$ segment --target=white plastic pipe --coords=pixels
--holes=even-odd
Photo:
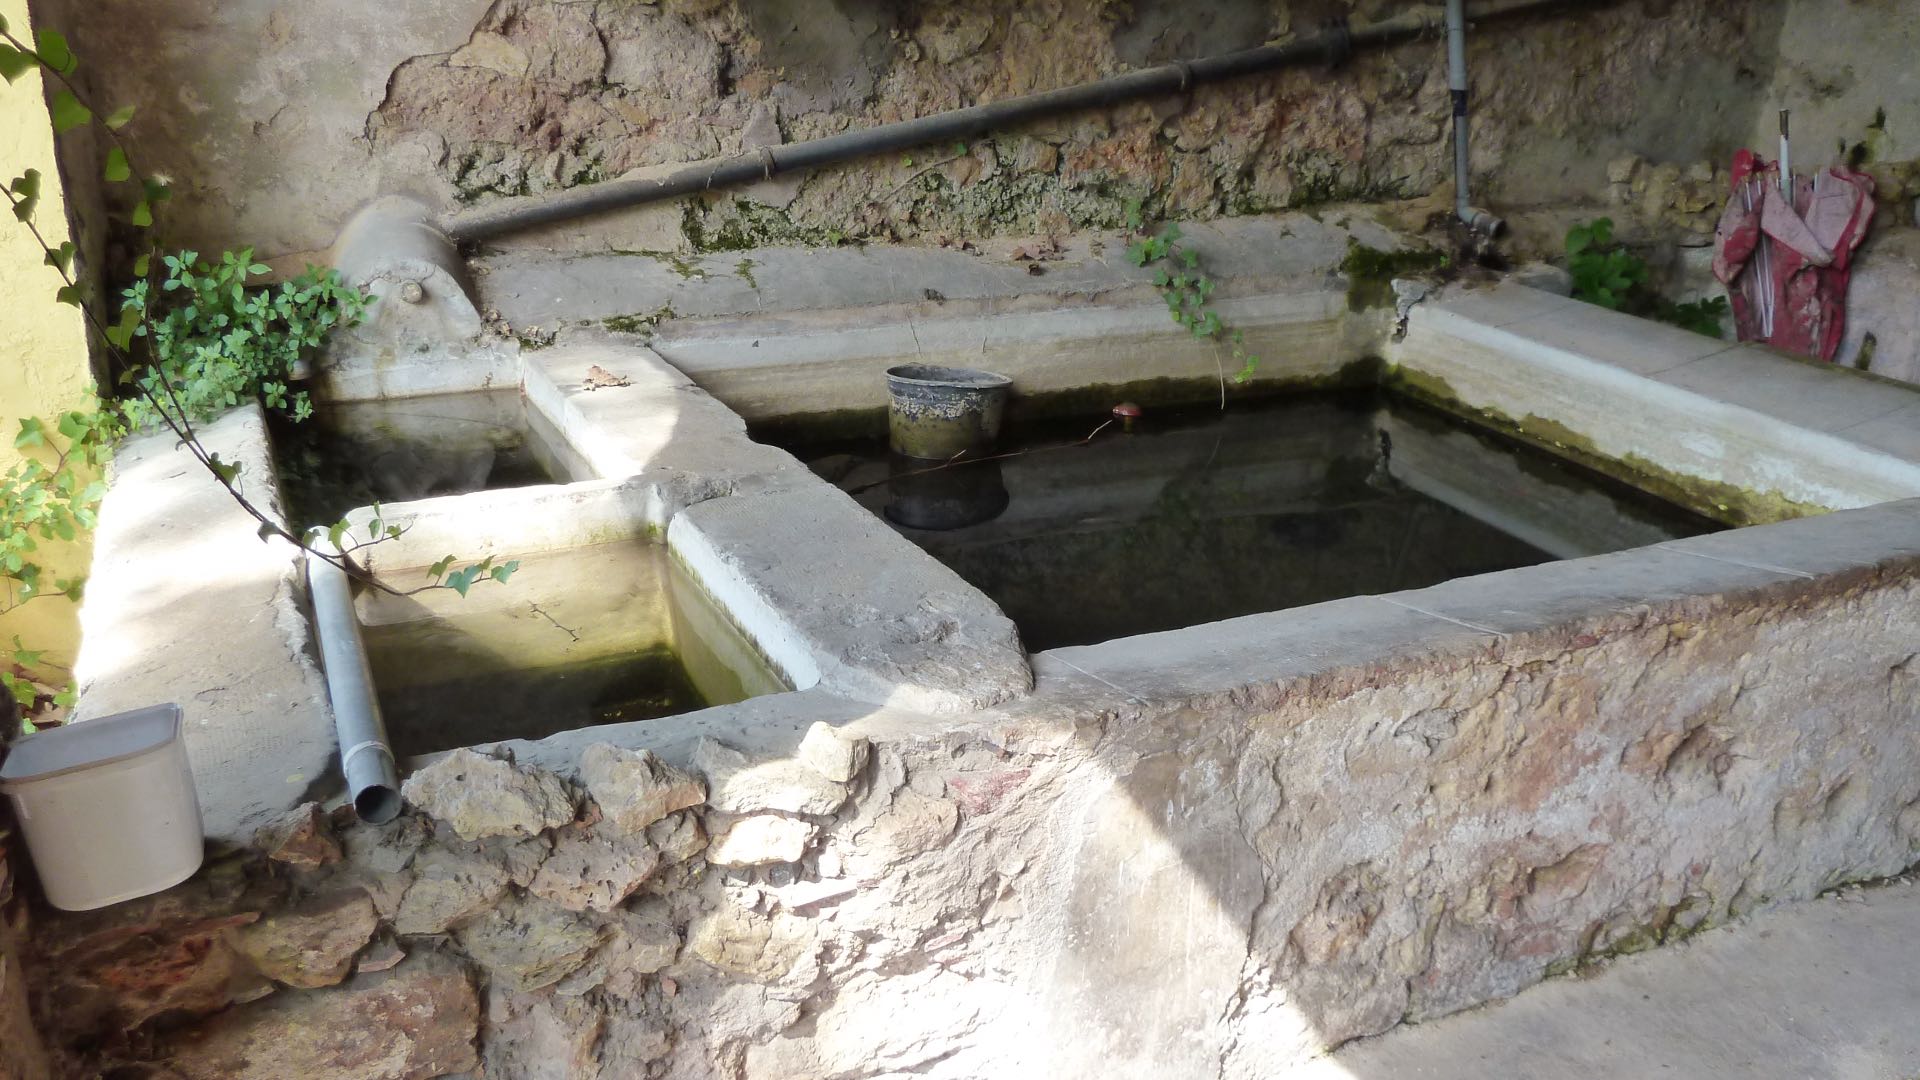
[[[353,605],[350,582],[345,572],[331,562],[308,556],[308,575],[322,662],[332,704],[343,772],[358,818],[373,824],[385,824],[398,816],[402,806],[396,762],[388,741]]]
[[[1781,191],[1788,201],[1789,208],[1793,205],[1794,196],[1791,164],[1789,130],[1790,111],[1782,108],[1779,112],[1779,167]]]
[[[1468,102],[1469,92],[1466,58],[1466,27],[1465,0],[1447,0],[1446,10],[1449,74],[1453,119],[1456,192],[1456,215],[1473,233],[1488,237],[1497,235],[1505,223],[1494,215],[1471,205],[1469,186],[1470,163]]]

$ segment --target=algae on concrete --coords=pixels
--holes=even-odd
[[[1776,491],[1759,491],[1676,472],[1635,453],[1617,456],[1601,452],[1590,438],[1559,422],[1530,413],[1517,419],[1498,410],[1466,404],[1445,379],[1398,365],[1388,366],[1383,381],[1385,388],[1555,452],[1583,466],[1625,482],[1652,495],[1734,527],[1765,524],[1828,513],[1834,508],[1792,499]]]

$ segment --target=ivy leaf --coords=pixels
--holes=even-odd
[[[257,535],[264,543],[270,541],[278,532],[276,526],[271,523],[262,523],[256,531]]]
[[[135,227],[144,228],[152,226],[153,218],[149,201],[143,199],[134,209],[131,216],[131,222]]]
[[[75,246],[72,241],[64,241],[55,249],[49,250],[44,257],[44,263],[65,273],[69,270],[76,251]]]
[[[117,131],[127,125],[133,117],[135,112],[135,106],[127,105],[118,109],[108,116],[103,122],[108,129]]]
[[[14,651],[12,655],[14,662],[23,666],[31,667],[40,663],[44,650],[29,650],[24,648],[21,638],[17,635],[13,637]]]
[[[133,273],[136,278],[145,278],[150,270],[151,254],[143,254],[135,259],[133,266]]]
[[[128,180],[131,176],[131,170],[125,152],[117,146],[110,149],[107,155],[104,170],[104,177],[107,182],[116,183]]]
[[[447,580],[447,585],[452,588],[463,598],[467,595],[468,591],[484,570],[480,564],[474,564],[452,573]]]
[[[236,463],[223,462],[216,452],[210,455],[207,464],[209,469],[226,484],[231,485],[239,474],[241,466]]]
[[[0,671],[0,686],[8,690],[22,707],[31,709],[35,703],[36,694],[32,684],[23,679],[19,679],[7,672]],[[23,721],[23,728],[31,724],[27,721]]]
[[[14,179],[10,185],[10,190],[18,197],[13,208],[16,218],[23,223],[31,219],[39,198],[40,174],[37,169],[27,169],[24,174]]]
[[[30,417],[19,420],[21,430],[14,440],[13,447],[21,449],[33,446],[43,445],[45,441],[43,424],[39,419]]]
[[[427,571],[427,576],[437,582],[443,576],[456,560],[456,556],[450,554],[434,563]]]
[[[37,62],[32,56],[9,45],[0,44],[0,74],[10,83],[16,81],[19,77],[37,66]]]
[[[117,325],[107,328],[104,333],[109,342],[123,352],[128,350],[139,326],[139,315],[137,309],[130,307],[123,309],[120,321]]]
[[[55,134],[59,135],[84,125],[91,121],[93,114],[70,90],[62,89],[55,96],[52,102],[50,111]]]
[[[61,287],[56,291],[55,298],[57,302],[68,304],[77,308],[82,306],[83,296],[81,287],[77,284],[69,284]]]
[[[66,40],[62,34],[52,29],[41,29],[36,36],[37,51],[39,60],[53,70],[61,74],[71,74],[77,67],[77,60],[72,54]]]

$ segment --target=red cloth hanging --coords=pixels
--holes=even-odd
[[[1791,203],[1780,188],[1778,166],[1741,149],[1734,159],[1731,196],[1716,231],[1715,276],[1729,289],[1739,340],[1761,342],[1831,362],[1844,335],[1846,296],[1852,258],[1862,241],[1875,211],[1871,178],[1843,168],[1825,168],[1811,178],[1794,177]]]

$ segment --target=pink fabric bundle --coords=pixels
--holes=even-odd
[[[1731,197],[1717,228],[1714,274],[1730,291],[1739,340],[1761,342],[1831,362],[1844,336],[1846,295],[1852,256],[1864,239],[1875,210],[1871,178],[1842,168],[1826,168],[1811,178],[1795,177],[1791,204],[1780,188],[1778,166],[1742,149],[1734,159]]]

